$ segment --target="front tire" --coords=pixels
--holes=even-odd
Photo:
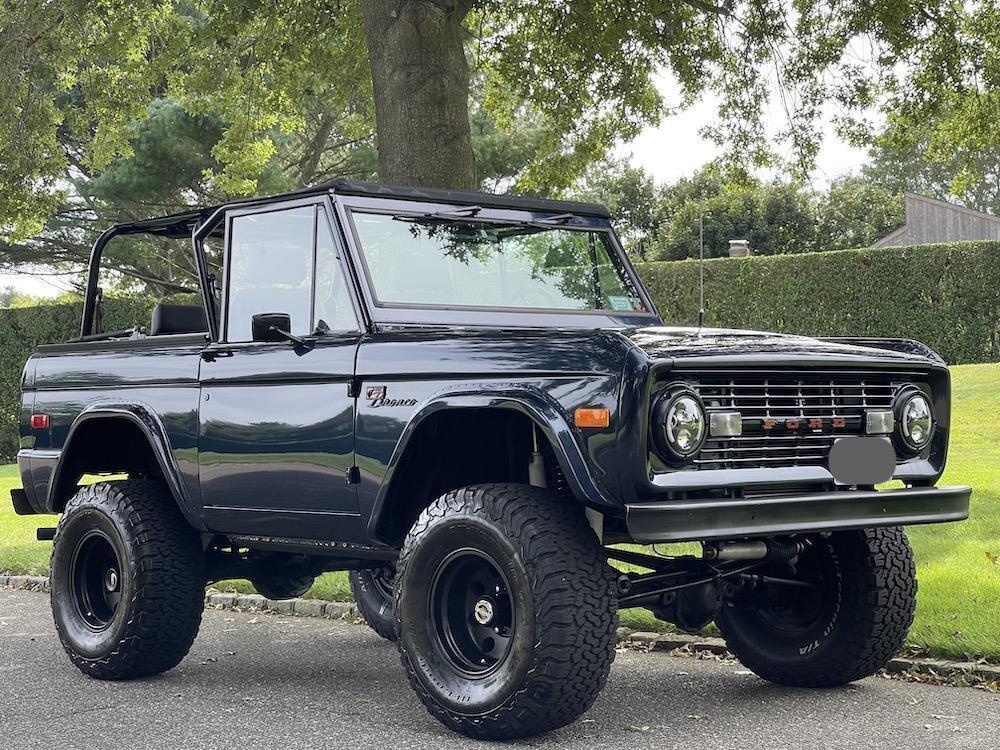
[[[559,502],[544,490],[524,485],[495,484],[471,487],[447,493],[424,510],[407,536],[399,560],[396,587],[396,614],[400,654],[412,687],[433,716],[453,730],[473,738],[502,740],[541,733],[571,723],[591,706],[604,684],[614,657],[617,603],[613,576],[604,559],[600,545],[579,506]]]
[[[52,611],[59,638],[72,663],[89,676],[109,680],[131,679],[160,673],[175,667],[188,652],[199,629],[203,609],[205,578],[204,557],[197,533],[186,523],[163,483],[142,479],[86,485],[69,501],[57,527],[51,560],[50,585]]]
[[[829,687],[842,685],[877,673],[902,647],[913,619],[917,586],[911,548],[902,528],[879,528],[835,533],[826,538],[817,538],[814,546],[800,557],[795,577],[813,587],[809,589],[767,585],[742,600],[725,606],[718,621],[729,648],[741,662],[763,679],[782,685],[801,687]],[[788,578],[788,568],[762,572]]]

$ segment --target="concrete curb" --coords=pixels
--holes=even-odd
[[[353,603],[328,601],[310,599],[270,600],[258,594],[241,594],[220,592],[209,588],[205,595],[205,606],[217,609],[236,609],[346,620],[358,619],[357,610]],[[5,587],[43,592],[48,591],[48,576],[0,575],[0,587]]]
[[[205,596],[205,606],[217,609],[237,609],[353,621],[360,618],[354,603],[312,599],[270,600],[258,594],[227,593],[209,589]],[[901,656],[892,659],[886,667],[886,673],[897,675],[916,675],[962,682],[994,683],[1000,685],[1000,665],[968,661],[962,662],[931,658]],[[649,651],[694,653],[703,652],[734,659],[722,640],[678,633],[666,634],[632,630],[624,627],[617,630],[618,639],[621,644]],[[6,587],[24,590],[48,591],[48,576],[0,575],[0,588]]]

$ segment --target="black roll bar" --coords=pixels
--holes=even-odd
[[[81,339],[94,333],[92,329],[97,305],[97,298],[100,267],[100,261],[105,247],[116,236],[129,233],[127,226],[119,225],[108,229],[101,234],[93,245],[90,256],[88,276],[80,334]]]

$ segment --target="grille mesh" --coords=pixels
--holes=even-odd
[[[743,435],[737,437],[707,438],[695,464],[705,469],[757,468],[826,465],[831,447],[837,436],[864,434],[866,411],[889,409],[898,390],[914,380],[914,373],[854,372],[735,373],[731,374],[707,373],[694,375],[690,381],[701,396],[708,412],[739,411],[743,418]],[[787,430],[783,424],[790,419],[801,421],[799,430]],[[822,427],[810,428],[810,419],[822,419]],[[764,420],[773,420],[774,429],[764,430]],[[833,428],[834,418],[843,419],[842,427]]]

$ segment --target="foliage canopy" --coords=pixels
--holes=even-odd
[[[979,157],[998,140],[1000,13],[993,3],[969,4],[950,0],[836,3],[825,0],[689,0],[685,2],[592,0],[531,3],[506,0],[128,0],[0,0],[0,245],[5,263],[75,262],[99,225],[230,195],[280,190],[343,175],[373,177],[390,149],[399,152],[417,181],[430,160],[472,165],[475,174],[454,174],[454,183],[550,194],[566,189],[617,140],[631,138],[644,126],[712,91],[720,96],[719,115],[705,131],[727,147],[726,169],[746,173],[754,166],[783,164],[801,176],[809,170],[817,153],[820,121],[841,111],[840,128],[858,140],[873,138],[869,124],[854,116],[880,106],[887,114],[886,144],[906,144],[916,124],[922,128],[915,145],[935,164],[948,164],[950,191],[967,191],[996,168]],[[436,106],[466,108],[470,134],[440,134],[440,149],[420,150],[403,138],[375,144],[376,124],[435,122]],[[395,21],[419,25],[434,19],[465,51],[426,68],[413,62],[431,53],[412,35],[398,37],[406,43],[383,54]],[[377,85],[387,81],[416,92],[441,91],[441,97],[421,97],[417,108],[379,106]],[[123,268],[171,284],[161,253],[153,249]],[[788,125],[775,141],[762,125],[766,106],[782,106]],[[653,82],[661,74],[676,82],[677,93],[665,100]]]

